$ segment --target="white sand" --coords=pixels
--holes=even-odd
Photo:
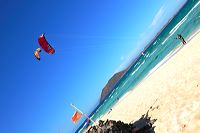
[[[156,133],[177,133],[181,132],[196,133],[200,132],[200,34],[198,34],[189,42],[175,55],[167,62],[151,75],[147,78],[139,85],[115,105],[110,113],[103,116],[101,119],[104,120],[108,119],[113,120],[121,120],[125,122],[130,122],[138,119],[144,114],[145,114],[150,107],[153,106],[148,115],[153,119],[158,119],[154,124]]]

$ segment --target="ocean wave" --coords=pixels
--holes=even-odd
[[[144,56],[146,57],[149,57],[150,54],[147,52],[147,54],[146,52]]]
[[[131,73],[131,77],[132,76],[138,71],[139,67],[137,69]]]
[[[119,85],[116,89],[115,87],[116,92],[119,88]]]
[[[188,18],[188,17],[193,10],[200,4],[200,0],[187,14],[179,23],[177,23],[175,27],[169,32],[169,36],[161,43],[162,45],[165,44],[166,41],[175,33],[178,29]]]
[[[178,29],[188,18],[188,17],[193,10],[200,4],[200,0],[187,14],[179,23],[177,23],[175,27],[169,32],[169,36],[161,43],[162,45],[165,44],[166,41],[175,33]]]
[[[95,112],[96,114],[99,110],[99,107]]]
[[[165,42],[171,37],[171,35],[169,36],[161,44],[164,45]],[[172,34],[173,35],[173,34]]]
[[[151,69],[145,78],[146,79],[148,77],[160,67],[164,64],[172,57],[183,47],[181,46],[180,46],[176,48],[172,51],[161,61],[153,68]]]
[[[200,4],[200,0],[197,4],[196,2],[196,5],[188,12],[186,16],[188,16],[196,7]]]
[[[190,14],[200,3],[200,0],[187,14],[174,28],[169,32],[170,34],[171,37],[178,29],[187,19]]]
[[[152,44],[155,45],[157,44],[157,40]]]
[[[144,60],[141,64],[140,66],[144,64],[146,61]]]
[[[156,49],[149,55],[151,56],[158,50]]]
[[[113,92],[112,90],[111,95],[114,93],[115,89],[113,89]]]
[[[94,114],[89,118],[93,119],[94,115]]]
[[[161,63],[158,63],[155,67],[150,70],[145,78],[146,79],[148,77],[160,67],[163,63],[163,61],[159,62]]]
[[[136,65],[140,65],[140,64],[139,60],[136,64]]]
[[[183,23],[187,20],[188,16],[186,16],[177,24],[176,25],[169,33],[170,33],[170,36],[169,37],[173,35]]]
[[[127,79],[123,84],[122,87],[124,87],[128,81]]]
[[[131,73],[131,76],[135,74],[139,69],[145,62],[145,60]]]
[[[101,119],[104,115],[101,115],[99,118]]]

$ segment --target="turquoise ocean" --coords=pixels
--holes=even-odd
[[[89,116],[93,121],[97,121],[98,120],[114,106],[117,101],[136,86],[146,77],[152,73],[156,69],[164,62],[165,62],[167,57],[173,55],[177,50],[178,49],[182,47],[182,44],[179,39],[175,39],[177,36],[177,34],[180,34],[185,38],[186,42],[190,40],[193,35],[199,30],[200,24],[200,1],[198,0],[188,0],[185,4],[162,31],[155,39],[146,49],[137,60],[129,69],[114,87],[112,91],[106,97],[94,110]],[[84,121],[84,123],[78,128],[76,132],[84,132],[85,128],[84,128],[86,121]]]

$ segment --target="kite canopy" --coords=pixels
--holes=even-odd
[[[43,50],[50,54],[54,54],[55,53],[55,49],[48,43],[43,33],[38,39],[38,42],[42,48],[43,49],[45,49]]]
[[[39,60],[40,60],[40,57],[39,52],[41,52],[41,49],[39,48],[37,48],[34,52],[35,57]]]

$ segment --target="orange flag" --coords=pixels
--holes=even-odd
[[[80,112],[76,111],[72,117],[72,121],[73,121],[75,125],[80,118],[81,118],[82,114]]]

